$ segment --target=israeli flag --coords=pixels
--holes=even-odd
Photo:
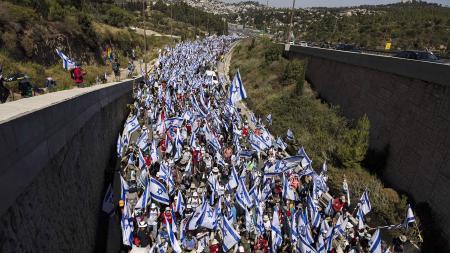
[[[408,229],[409,223],[416,222],[415,217],[412,210],[410,206],[410,204],[408,204],[407,209],[407,211],[405,219],[403,226]]]
[[[316,205],[314,201],[309,194],[307,197],[307,203],[308,209],[310,216],[311,225],[315,228],[318,228],[321,223],[321,216]]]
[[[366,190],[361,197],[359,203],[359,207],[364,215],[365,215],[371,211],[371,205],[369,197],[367,190]]]
[[[292,189],[290,188],[289,183],[283,172],[283,184],[282,195],[284,199],[286,199],[294,201],[298,201],[299,199],[296,192]]]
[[[203,206],[202,214],[198,221],[198,226],[201,227],[209,229],[214,229],[216,220],[215,214],[215,210],[205,201],[204,205]]]
[[[124,177],[120,176],[121,182],[121,200],[124,200],[124,202],[126,198],[126,194],[129,190],[129,187],[127,183],[123,178]]]
[[[272,252],[277,252],[277,250],[282,244],[283,239],[281,231],[279,219],[278,214],[278,208],[274,208],[274,211],[272,219],[271,228],[272,231],[271,232],[272,243],[271,248],[272,246]]]
[[[151,197],[156,201],[166,205],[169,205],[170,203],[169,195],[167,191],[165,186],[157,180],[155,178],[151,177],[150,188]]]
[[[300,240],[299,244],[300,252],[303,253],[316,253],[316,249],[312,246],[311,245],[304,237],[300,235]]]
[[[277,148],[279,148],[284,151],[285,149],[286,151],[287,145],[280,137],[278,137],[275,143]]]
[[[146,180],[146,183],[145,188],[143,193],[137,202],[134,208],[137,209],[145,209],[147,206],[151,197],[149,184],[149,180]]]
[[[122,157],[122,153],[123,147],[122,138],[120,134],[119,135],[117,142],[117,155],[120,159]]]
[[[136,116],[133,116],[126,124],[126,130],[128,133],[128,135],[130,135],[134,132],[140,128],[140,126]]]
[[[166,120],[165,119],[165,124],[166,128],[174,127],[179,128],[182,126],[184,119],[183,117],[173,117],[175,118],[170,118]]]
[[[250,208],[253,206],[253,203],[247,190],[244,183],[240,177],[238,180],[238,187],[236,193],[236,200],[238,204],[240,204],[243,209]]]
[[[287,139],[291,141],[295,140],[294,139],[294,135],[291,129],[288,129],[287,132]]]
[[[232,188],[233,189],[237,187],[238,187],[238,182],[239,178],[236,171],[235,167],[233,165],[229,181],[227,185],[227,190],[230,192],[232,192]]]
[[[76,66],[75,62],[68,57],[61,51],[58,49],[56,49],[56,52],[58,55],[63,61],[63,68],[67,70],[69,70],[75,68]]]
[[[148,130],[144,130],[146,131],[142,131],[141,135],[139,137],[136,142],[136,143],[140,149],[145,150],[145,148],[146,148],[148,144],[147,145],[148,139]]]
[[[180,192],[182,191],[178,191],[177,200],[175,210],[177,212],[181,215],[182,215],[184,211],[186,206],[185,205],[185,204],[182,193]]]
[[[312,161],[306,153],[304,147],[301,147],[299,150],[297,155],[302,156],[303,158],[302,162],[301,163],[302,167],[305,168],[311,166],[312,162]]]
[[[146,165],[144,157],[140,148],[139,147],[138,156],[139,163],[139,167],[141,170],[145,169]]]
[[[151,149],[151,154],[152,164],[153,164],[158,161],[159,157],[158,155],[157,148],[156,140],[154,139],[153,138]]]
[[[177,253],[181,253],[182,251],[178,241],[174,233],[172,226],[166,219],[166,226],[169,237],[169,240],[172,247],[173,251]]]
[[[326,247],[323,236],[321,235],[323,234],[319,234],[319,236],[317,242],[317,253],[326,253],[325,247]]]
[[[197,207],[194,213],[190,218],[186,227],[187,227],[188,230],[196,230],[198,227],[200,218],[202,217],[204,209],[204,205],[207,203],[204,201],[203,200],[203,204]]]
[[[270,113],[269,115],[267,115],[266,120],[270,126],[271,124],[272,126],[272,116]]]
[[[381,237],[379,229],[378,228],[374,234],[373,234],[371,239],[369,243],[370,247],[369,249],[370,253],[381,253]]]
[[[358,229],[364,229],[365,225],[364,224],[364,218],[365,216],[360,207],[357,212],[357,213],[356,217],[357,215],[358,225]]]
[[[270,183],[266,181],[266,182],[263,189],[262,194],[262,201],[263,201],[267,200],[270,195],[271,197],[272,191],[272,190],[270,186]]]
[[[241,78],[239,70],[238,70],[234,77],[234,78],[230,86],[229,95],[229,103],[231,104],[235,104],[235,103],[244,99],[247,98],[247,95],[244,87]]]
[[[223,252],[227,252],[231,249],[237,244],[238,244],[241,239],[240,235],[238,233],[231,225],[227,219],[223,219],[222,222],[222,227],[221,227],[223,238]]]

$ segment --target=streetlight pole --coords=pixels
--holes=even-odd
[[[291,43],[290,42],[290,38],[293,26],[293,18],[295,6],[295,0],[293,0],[293,3],[291,13],[290,23],[289,30],[287,37],[287,44]]]

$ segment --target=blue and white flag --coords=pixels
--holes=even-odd
[[[358,222],[358,229],[364,229],[365,225],[364,222],[364,218],[365,216],[362,210],[361,209],[360,207],[357,212],[357,215],[356,215]]]
[[[63,68],[67,70],[69,70],[75,68],[76,66],[75,62],[64,54],[63,52],[58,49],[56,49],[56,52],[58,55],[63,61]]]
[[[156,179],[152,177],[151,176],[150,189],[151,197],[156,201],[166,205],[169,205],[170,203],[169,195],[167,190],[165,186]]]
[[[310,221],[311,225],[315,228],[318,228],[321,223],[321,216],[317,207],[314,201],[311,196],[308,195],[307,198],[307,205],[310,216]]]
[[[243,209],[250,208],[253,206],[253,202],[252,199],[251,199],[247,189],[246,190],[245,184],[242,180],[242,178],[239,178],[238,181],[238,187],[236,191],[236,202],[241,205],[241,206]]]
[[[146,168],[146,165],[144,157],[140,148],[138,148],[138,154],[139,168],[142,170]]]
[[[374,234],[373,234],[371,239],[369,243],[370,247],[369,249],[370,253],[381,253],[381,238],[380,231],[378,228]]]
[[[302,167],[305,168],[311,166],[312,162],[312,161],[308,156],[305,151],[304,147],[301,147],[299,150],[297,155],[302,156],[303,158],[302,162],[301,163]]]
[[[128,184],[122,176],[120,176],[121,182],[121,200],[125,200],[126,198],[126,194],[129,190],[129,188]]]
[[[204,228],[210,229],[214,229],[216,220],[215,214],[215,210],[205,201],[205,202],[203,205],[202,215],[201,216],[198,221],[198,226]]]
[[[126,123],[125,129],[128,134],[129,135],[130,135],[134,132],[140,128],[140,125],[138,121],[136,116],[131,117]]]
[[[371,211],[371,205],[368,193],[368,191],[366,190],[361,197],[359,203],[359,207],[364,215],[365,215]]]
[[[295,140],[294,139],[294,135],[291,129],[288,129],[287,132],[287,139],[291,141]]]
[[[179,213],[181,215],[183,215],[183,213],[185,209],[185,204],[182,193],[180,192],[182,191],[178,191],[177,199],[176,204],[175,211]]]
[[[146,183],[145,188],[141,196],[137,202],[134,208],[137,209],[145,209],[149,203],[151,197],[150,190],[150,180],[146,180]]]
[[[277,249],[282,245],[283,239],[281,231],[280,223],[278,215],[278,208],[274,208],[274,211],[272,219],[271,228],[271,236],[272,242],[271,249],[272,247],[272,252],[277,252]]]
[[[272,125],[272,115],[270,114],[268,115],[267,115],[266,119],[269,125]]]
[[[182,117],[174,117],[165,120],[165,125],[168,130],[170,127],[174,127],[179,128],[181,127],[184,120],[184,118]]]
[[[227,190],[231,193],[234,188],[238,187],[238,182],[239,178],[236,171],[235,167],[233,165],[231,172],[230,178],[228,183],[227,186]]]
[[[227,219],[225,218],[226,219],[222,219],[222,224],[221,229],[223,237],[223,252],[227,252],[231,249],[237,244],[238,244],[241,239],[240,235],[238,233],[231,225]]]
[[[195,230],[197,229],[199,225],[199,221],[203,214],[204,209],[204,205],[207,203],[203,200],[202,202],[203,204],[199,206],[197,206],[195,211],[193,215],[190,218],[186,226],[187,229],[190,230]]]
[[[147,144],[148,140],[148,130],[143,130],[145,131],[142,131],[140,136],[139,137],[136,141],[136,143],[140,149],[145,150],[146,146],[147,148],[148,142]]]
[[[159,157],[158,155],[157,148],[156,140],[154,139],[153,138],[151,149],[151,154],[152,164],[153,164],[158,161]]]
[[[317,253],[326,253],[325,247],[326,247],[323,236],[321,235],[323,234],[319,234],[318,240],[317,241],[317,245],[316,249]]]
[[[290,188],[289,183],[286,177],[283,172],[283,174],[282,178],[283,182],[282,196],[285,200],[286,199],[294,201],[298,201],[299,199],[296,192],[292,189]]]
[[[303,253],[316,253],[316,249],[312,246],[311,247],[311,243],[309,243],[307,239],[300,235],[299,247],[298,247],[300,252]]]
[[[120,159],[122,157],[122,153],[123,147],[122,138],[120,134],[119,135],[117,142],[117,155]]]
[[[173,230],[172,224],[169,224],[169,223],[166,218],[166,226],[169,238],[170,243],[174,252],[179,253],[183,252],[176,237]]]
[[[286,151],[287,145],[280,137],[278,137],[275,143],[275,146],[280,149],[284,151],[285,149]]]
[[[244,87],[241,78],[239,70],[238,70],[234,77],[229,89],[229,103],[231,104],[235,104],[235,103],[244,99],[247,98],[247,95]]]
[[[264,201],[268,199],[268,197],[272,195],[272,190],[269,182],[266,182],[263,189],[262,194],[262,201]]]
[[[416,221],[415,218],[414,214],[410,206],[410,204],[408,204],[407,209],[405,220],[403,226],[406,228],[408,228],[410,222],[411,223]]]

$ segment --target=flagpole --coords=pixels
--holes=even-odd
[[[291,43],[290,42],[290,37],[292,30],[293,22],[293,18],[295,6],[295,0],[293,0],[293,3],[291,13],[290,22],[289,31],[287,37],[287,44]]]

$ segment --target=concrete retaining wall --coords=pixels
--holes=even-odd
[[[0,106],[0,200],[0,252],[103,252],[105,247],[106,228],[101,225],[101,205],[105,188],[105,176],[114,164],[113,156],[116,146],[116,138],[126,116],[126,104],[131,101],[132,80],[121,83],[95,86],[89,88],[64,91],[21,100]]]
[[[417,202],[428,202],[436,214],[440,224],[446,234],[446,238],[450,238],[450,208],[449,204],[450,192],[450,66],[395,58],[314,48],[291,47],[289,53],[291,57],[307,57],[309,61],[306,76],[315,89],[327,102],[340,106],[345,116],[355,119],[367,113],[371,124],[370,135],[370,148],[380,168],[384,167],[383,174],[389,184],[395,188],[411,194]]]

